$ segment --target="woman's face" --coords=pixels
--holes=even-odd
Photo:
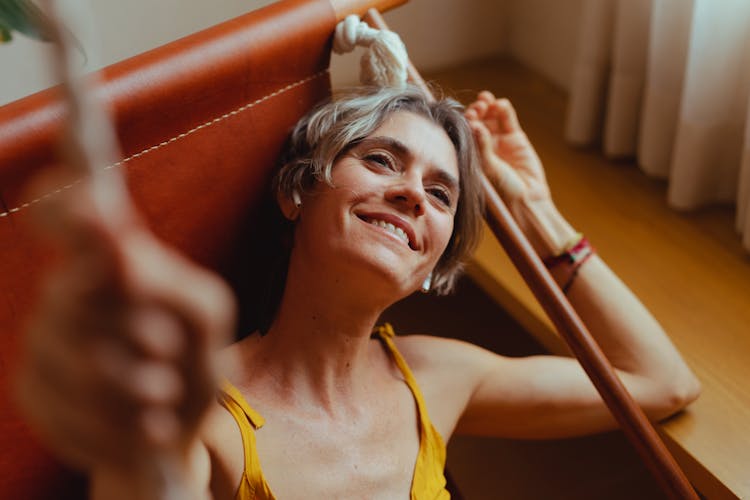
[[[366,286],[371,292],[375,286],[404,297],[417,289],[436,265],[451,237],[459,193],[457,155],[454,147],[444,130],[424,117],[408,112],[396,112],[389,116],[378,129],[339,158],[332,169],[333,188],[323,183],[304,198],[295,234],[295,251],[310,253],[308,262],[317,262],[341,284],[350,287]]]

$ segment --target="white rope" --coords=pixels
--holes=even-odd
[[[355,15],[349,15],[337,25],[334,38],[333,51],[339,54],[351,52],[356,46],[361,46],[367,49],[360,62],[360,82],[366,85],[403,87],[406,85],[407,75],[408,57],[405,46],[398,35],[392,31],[374,29],[363,22]]]

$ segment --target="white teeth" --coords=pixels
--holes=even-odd
[[[383,228],[396,235],[401,239],[408,245],[409,243],[409,239],[406,233],[400,228],[390,223],[380,220],[376,220],[374,219],[369,221],[369,223]]]

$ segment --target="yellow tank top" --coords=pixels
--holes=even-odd
[[[429,419],[424,399],[412,373],[393,341],[394,332],[390,324],[386,324],[376,328],[374,332],[381,340],[400,370],[417,403],[420,438],[420,444],[411,486],[410,500],[445,500],[450,498],[446,485],[444,470],[446,458],[446,447],[442,438]],[[242,436],[245,462],[244,471],[235,498],[239,500],[276,500],[262,473],[255,441],[255,431],[264,425],[264,418],[251,408],[237,389],[226,381],[219,397],[220,403],[232,414],[238,425]]]

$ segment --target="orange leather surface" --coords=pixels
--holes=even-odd
[[[326,0],[287,0],[240,17],[102,70],[103,82],[98,92],[114,112],[124,158],[131,158],[121,166],[134,198],[155,232],[199,262],[230,276],[244,256],[243,246],[249,239],[245,230],[253,226],[253,214],[264,195],[270,175],[289,128],[314,104],[330,93],[328,69],[331,36],[335,25],[334,13]],[[23,328],[33,306],[40,277],[53,259],[52,251],[31,237],[28,227],[31,211],[24,207],[23,185],[35,173],[55,166],[55,145],[62,109],[53,88],[0,108],[0,347],[0,498],[79,498],[83,490],[41,450],[13,410],[9,398],[9,380]]]

